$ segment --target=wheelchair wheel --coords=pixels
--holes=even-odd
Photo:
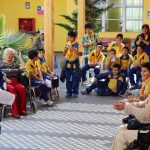
[[[56,89],[57,97],[59,100],[59,92],[57,88]]]
[[[1,109],[1,117],[2,119],[6,117],[6,106],[4,104]]]
[[[31,101],[31,105],[30,103],[31,107],[31,111],[35,114],[37,110],[36,102],[35,101]]]

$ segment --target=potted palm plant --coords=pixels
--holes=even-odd
[[[28,47],[27,42],[30,38],[30,36],[23,31],[19,31],[7,30],[5,28],[5,16],[1,15],[3,16],[0,16],[0,55],[2,55],[4,49],[9,47],[14,49],[18,51],[22,51],[24,54],[25,52],[29,46]]]

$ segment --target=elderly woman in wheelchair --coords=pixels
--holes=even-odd
[[[14,57],[17,56],[17,52],[13,49],[12,48],[8,48],[4,50],[3,59],[0,63],[0,67],[1,71],[4,71],[6,75],[6,80],[5,78],[7,90],[11,93],[15,94],[16,95],[15,100],[11,108],[11,113],[13,118],[19,119],[21,115],[22,116],[26,116],[27,114],[26,103],[26,99],[27,97],[25,88],[18,80],[19,73],[19,69],[21,69],[25,68],[25,64],[21,56],[21,53],[18,53],[18,58],[20,62],[20,64],[15,61],[14,62]]]

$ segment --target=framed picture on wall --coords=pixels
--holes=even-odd
[[[25,2],[25,7],[26,9],[30,9],[30,2]]]

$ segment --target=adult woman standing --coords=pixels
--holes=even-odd
[[[17,77],[17,72],[13,74],[6,74],[7,78],[6,80],[7,84],[7,88],[9,92],[15,94],[16,96],[15,100],[11,108],[12,117],[19,119],[21,114],[22,115],[24,116],[27,115],[26,104],[26,94],[25,87],[21,84],[19,82],[16,77]],[[18,58],[20,62],[20,64],[19,64],[13,60],[16,54],[16,52],[15,50],[11,48],[8,48],[4,50],[3,59],[4,60],[0,62],[0,69],[21,69],[25,68],[25,64],[23,60],[22,61],[21,53],[18,54]]]

